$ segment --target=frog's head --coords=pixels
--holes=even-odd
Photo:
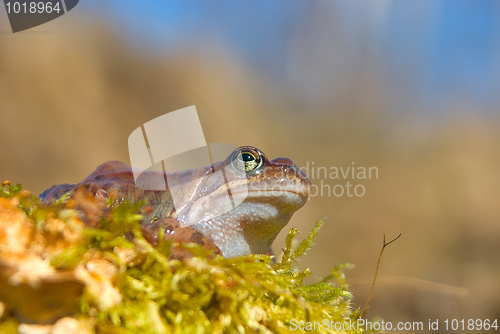
[[[304,205],[309,195],[310,182],[307,176],[288,158],[278,158],[270,161],[265,154],[257,148],[249,146],[244,146],[238,148],[223,161],[214,164],[202,178],[197,183],[198,190],[196,196],[191,197],[191,204],[185,207],[184,212],[179,212],[178,219],[201,232],[219,247],[225,257],[234,257],[250,253],[263,253],[267,251],[282,228],[287,224],[294,212]]]

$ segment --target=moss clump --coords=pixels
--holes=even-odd
[[[56,333],[72,323],[74,333],[289,333],[295,323],[342,323],[356,320],[357,312],[350,307],[352,297],[343,278],[342,266],[336,267],[329,276],[315,284],[305,285],[303,279],[311,274],[310,270],[298,271],[293,264],[312,244],[322,224],[318,222],[308,236],[295,250],[291,243],[300,231],[292,228],[286,238],[286,246],[280,263],[273,263],[271,256],[254,254],[232,259],[215,256],[196,244],[176,245],[187,250],[195,257],[169,261],[172,242],[161,240],[156,247],[148,243],[142,235],[139,222],[142,217],[137,214],[142,204],[121,204],[100,220],[99,227],[89,228],[80,220],[78,211],[69,209],[61,202],[49,207],[44,206],[32,195],[8,184],[4,184],[0,191],[0,204],[4,208],[0,217],[0,233],[10,225],[20,223],[4,212],[10,211],[24,215],[24,222],[30,222],[21,233],[29,232],[29,237],[20,252],[29,253],[50,265],[48,272],[32,273],[31,282],[21,275],[16,282],[11,279],[21,268],[9,264],[6,247],[0,247],[0,272],[9,284],[26,287],[28,294],[41,296],[40,307],[45,307],[44,294],[39,291],[52,276],[63,273],[70,276],[58,282],[62,290],[69,280],[83,285],[81,295],[65,297],[62,292],[60,299],[71,298],[76,308],[67,312],[59,311],[43,319],[37,319],[37,314],[20,313],[19,303],[34,303],[19,296],[13,298],[0,294],[3,307],[0,328],[1,333],[16,333],[21,326],[25,326],[24,331],[38,322],[43,323],[48,333]],[[332,327],[316,325],[315,333],[332,333]],[[343,331],[343,333],[359,333],[364,330]],[[337,285],[327,282],[336,277]],[[31,325],[20,324],[28,318]],[[10,241],[0,239],[4,246]],[[56,302],[64,303],[56,297]],[[294,330],[299,333],[306,331]]]

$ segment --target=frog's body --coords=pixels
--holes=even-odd
[[[165,177],[168,181],[169,190],[144,190],[155,189],[154,183],[164,179],[163,173],[146,171],[135,181],[131,168],[124,163],[111,161],[101,165],[83,181],[76,185],[58,185],[47,190],[39,197],[43,202],[49,203],[79,186],[85,186],[97,197],[114,197],[113,206],[124,201],[134,202],[143,201],[149,204],[142,213],[145,217],[142,223],[146,227],[156,220],[165,219],[175,219],[182,226],[189,226],[195,231],[199,232],[219,248],[225,257],[235,257],[251,253],[263,253],[267,251],[278,233],[289,221],[293,213],[305,204],[309,194],[310,181],[305,174],[288,159],[280,158],[269,161],[261,151],[252,147],[240,147],[225,160],[206,167],[175,173],[167,173]]]

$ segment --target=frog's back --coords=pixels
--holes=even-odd
[[[117,195],[121,195],[126,188],[134,185],[134,181],[132,172],[130,166],[120,161],[108,161],[98,166],[94,172],[93,172],[81,182],[77,184],[67,184],[55,185],[43,192],[39,197],[42,202],[46,204],[51,204],[58,200],[62,196],[66,193],[70,192],[80,185],[88,186],[90,191],[102,189],[109,193],[114,191]]]
[[[48,205],[52,204],[60,198],[66,193],[71,192],[78,187],[84,187],[97,197],[107,199],[111,197],[113,200],[112,205],[116,205],[125,201],[132,203],[143,201],[152,206],[153,210],[146,212],[141,212],[145,217],[143,223],[146,224],[158,218],[170,217],[174,210],[171,198],[170,193],[165,191],[151,190],[145,190],[136,186],[133,174],[130,166],[122,162],[116,161],[108,161],[97,167],[96,170],[81,182],[77,184],[65,184],[53,186],[42,193],[39,198],[43,203]]]

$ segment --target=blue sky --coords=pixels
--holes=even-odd
[[[315,45],[314,40],[327,45],[331,39],[342,46],[343,56],[347,58],[357,57],[360,52],[373,56],[387,76],[388,85],[394,89],[396,94],[401,87],[413,90],[415,102],[425,109],[439,109],[441,105],[459,97],[467,97],[473,104],[493,108],[498,105],[500,92],[500,3],[490,0],[457,0],[435,1],[429,0],[399,1],[383,0],[375,3],[367,1],[353,2],[349,0],[330,2],[283,0],[268,1],[262,0],[253,1],[129,0],[80,0],[79,8],[94,15],[98,12],[111,20],[114,27],[122,36],[140,49],[150,52],[170,52],[185,47],[192,41],[211,41],[224,44],[242,59],[277,80],[288,81],[287,59],[294,58],[290,53],[290,47],[294,42],[294,38],[302,38],[305,44],[318,52],[325,48],[321,45]],[[303,71],[305,89],[315,82],[319,86],[330,81],[336,72],[333,64],[331,69],[325,68],[327,74]],[[295,67],[310,66],[307,62],[302,63],[300,59],[308,56],[305,50],[292,62]],[[338,51],[326,50],[332,53],[332,63],[337,60]],[[347,66],[348,60],[343,63],[339,60],[339,66]],[[302,29],[309,32],[301,35]]]

